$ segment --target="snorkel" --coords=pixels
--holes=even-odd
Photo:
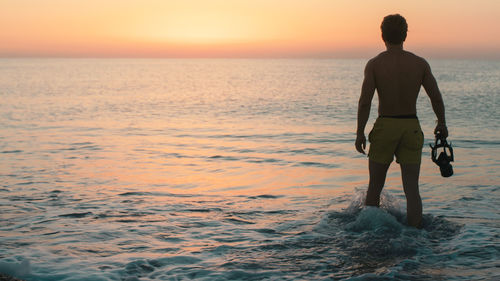
[[[445,137],[442,137],[439,133],[436,134],[435,143],[433,147],[430,143],[431,151],[431,158],[433,162],[437,164],[440,168],[441,175],[444,177],[449,177],[453,175],[453,170],[452,166],[450,162],[454,161],[453,149],[450,141],[449,145]],[[438,156],[438,151],[439,147],[443,149]],[[448,154],[447,152],[448,149]]]

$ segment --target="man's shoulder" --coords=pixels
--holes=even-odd
[[[412,59],[413,59],[418,62],[421,63],[427,64],[427,62],[424,58],[413,53],[408,51],[405,51],[406,55]]]
[[[413,53],[408,51],[404,50],[402,55],[407,59],[405,59],[407,62],[425,67],[429,64],[428,63],[424,58]],[[378,64],[385,64],[386,61],[391,61],[390,56],[387,52],[388,51],[384,51],[372,58],[367,62],[367,66],[369,66],[373,67]]]
[[[388,59],[388,55],[387,51],[384,51],[371,58],[367,63],[367,65],[374,66],[378,64],[384,64],[384,62]]]
[[[368,63],[374,63],[384,58],[384,57],[386,53],[387,52],[382,52],[378,54],[374,57],[369,60]]]
[[[373,68],[377,63],[383,60],[384,52],[382,52],[368,60],[368,62],[366,64],[366,68],[369,69]]]

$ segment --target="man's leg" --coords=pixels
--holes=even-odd
[[[366,198],[365,205],[370,206],[374,206],[378,207],[380,203],[380,194],[383,188],[385,182],[387,171],[391,163],[385,164],[379,163],[369,160],[369,184],[367,193]]]
[[[415,227],[420,228],[422,227],[422,205],[421,198],[419,194],[419,188],[418,184],[420,168],[420,164],[401,164],[401,169],[403,186],[407,201],[407,216],[408,224]]]

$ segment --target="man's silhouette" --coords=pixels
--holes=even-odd
[[[402,181],[407,201],[407,214],[408,224],[415,227],[422,227],[422,206],[418,184],[422,149],[424,137],[416,115],[416,103],[421,84],[432,102],[432,107],[438,119],[434,134],[438,132],[445,138],[448,134],[445,119],[445,112],[443,100],[436,81],[426,60],[402,49],[407,33],[407,22],[400,14],[385,16],[381,26],[382,34],[387,50],[370,60],[365,67],[364,79],[358,107],[358,113],[357,136],[355,145],[358,152],[365,154],[366,140],[364,132],[369,116],[371,104],[375,90],[377,90],[379,101],[378,111],[379,115],[369,136],[370,145],[369,154],[369,184],[365,204],[369,206],[379,206],[380,200],[380,194],[384,185],[387,172],[394,155],[401,167]]]

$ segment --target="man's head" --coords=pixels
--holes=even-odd
[[[387,43],[393,45],[398,45],[402,43],[406,39],[408,26],[406,22],[405,18],[398,14],[389,15],[384,18],[381,25],[382,35],[383,40]]]

